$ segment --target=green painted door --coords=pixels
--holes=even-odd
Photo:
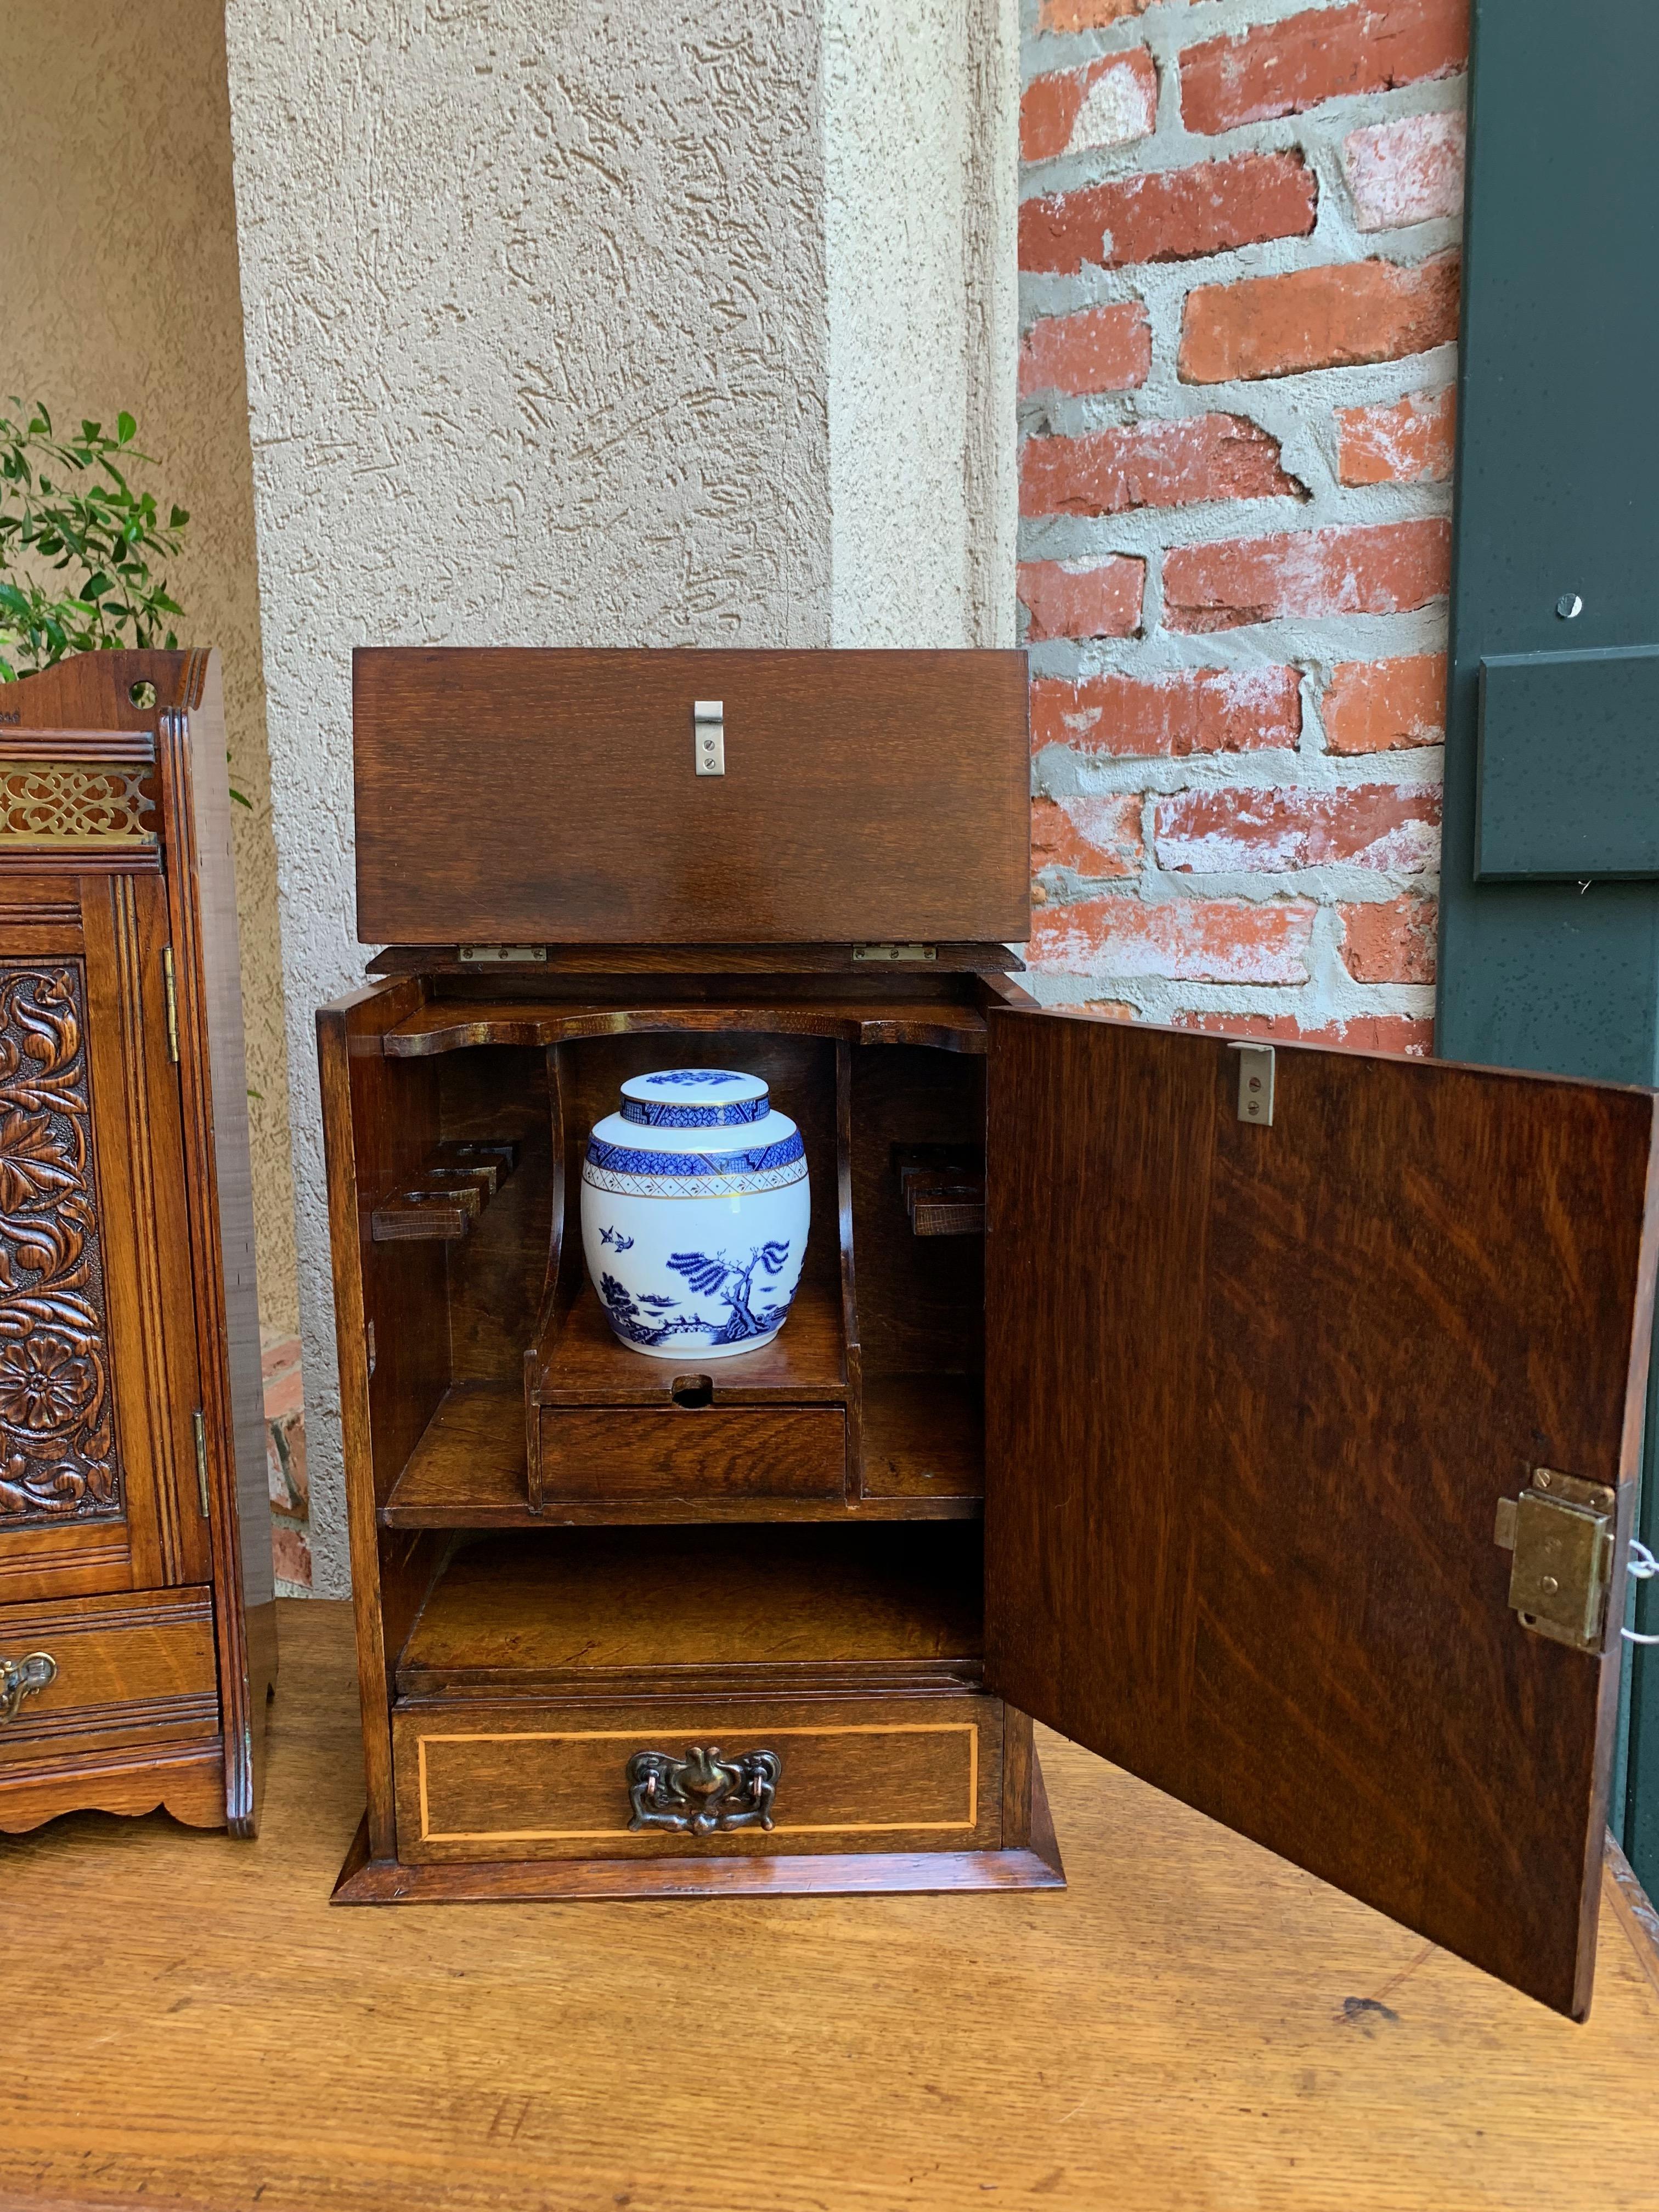
[[[1437,1049],[1443,1056],[1650,1085],[1659,1082],[1659,150],[1651,120],[1659,81],[1659,10],[1638,0],[1585,0],[1565,14],[1554,0],[1474,0]],[[1649,1891],[1659,1893],[1659,1650],[1629,1645],[1624,1753],[1614,1778],[1613,1822]],[[1642,1516],[1644,1538],[1659,1550],[1659,1402],[1650,1387]],[[1659,1582],[1636,1585],[1635,1626],[1659,1634]]]

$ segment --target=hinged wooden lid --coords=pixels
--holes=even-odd
[[[1029,754],[1026,655],[1016,651],[729,651],[524,648],[371,648],[353,655],[358,936],[365,944],[752,944],[1024,940],[1029,934]]]

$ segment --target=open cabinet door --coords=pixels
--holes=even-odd
[[[996,1010],[988,1016],[987,1660],[988,1686],[1028,1713],[1564,2013],[1588,2009],[1618,1674],[1616,1651],[1653,1295],[1655,1097],[1648,1091],[1298,1047],[1277,1048],[1271,1126],[1242,1120],[1241,1071],[1266,1060],[1218,1039],[1051,1013]]]

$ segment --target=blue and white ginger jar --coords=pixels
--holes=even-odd
[[[754,1076],[714,1069],[684,1068],[649,1073],[623,1083],[621,1110],[599,1121],[590,1136],[582,1179],[581,1221],[586,1269],[617,1338],[633,1350],[657,1358],[713,1359],[746,1353],[770,1342],[783,1324],[799,1283],[811,1216],[807,1166],[797,1125],[771,1108],[767,1084]]]

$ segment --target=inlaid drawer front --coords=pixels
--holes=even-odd
[[[404,1861],[963,1850],[994,1847],[1000,1839],[1002,1708],[997,1699],[968,1692],[951,1698],[613,1707],[575,1703],[489,1704],[434,1699],[398,1708],[393,1717],[400,1856]]]
[[[839,1498],[845,1488],[845,1419],[839,1409],[772,1411],[765,1408],[630,1409],[610,1408],[541,1410],[542,1480],[545,1499],[688,1501],[717,1497]]]
[[[80,1747],[97,1747],[141,1737],[168,1741],[218,1734],[219,1716],[211,1593],[194,1587],[0,1607],[0,1772],[9,1766],[28,1765]]]

